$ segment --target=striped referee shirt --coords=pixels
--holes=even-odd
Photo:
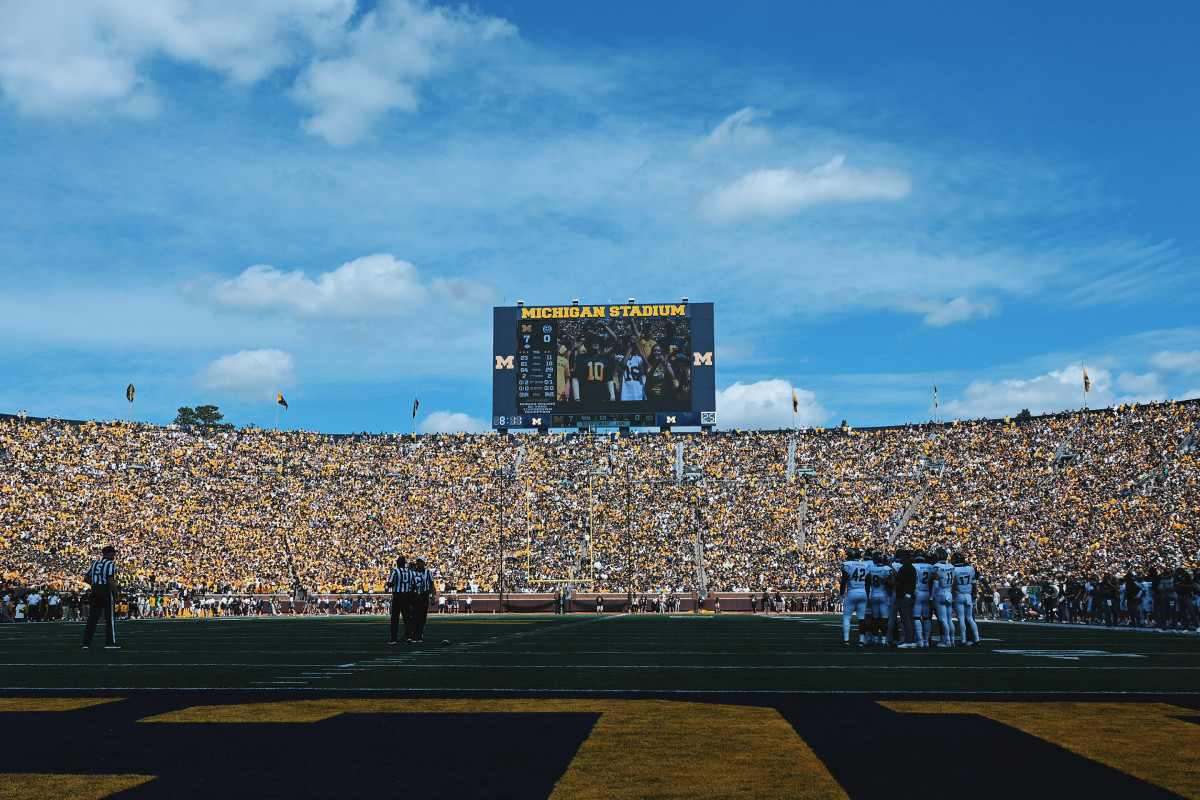
[[[86,574],[86,579],[93,587],[100,586],[107,586],[109,580],[115,573],[115,564],[113,560],[103,558],[92,563]]]
[[[427,570],[422,570],[417,572],[412,573],[414,578],[414,587],[413,591],[420,594],[431,594],[432,590],[432,578],[431,573]]]
[[[399,567],[393,570],[389,579],[389,583],[394,593],[412,593],[416,591],[415,584],[415,575],[411,569]]]

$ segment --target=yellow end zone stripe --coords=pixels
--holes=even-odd
[[[881,701],[880,705],[900,713],[939,714],[974,714],[991,719],[1052,743],[1090,760],[1105,764],[1119,771],[1194,800],[1200,800],[1200,764],[1194,756],[1200,752],[1200,727],[1175,717],[1200,717],[1200,711],[1159,703],[1021,702],[941,702]]]
[[[847,795],[817,756],[775,709],[657,700],[558,699],[329,699],[231,705],[197,706],[140,720],[152,723],[313,723],[342,714],[480,714],[575,713],[600,714],[599,720],[556,785],[552,798],[579,800],[610,800],[614,797],[636,796],[645,798],[690,797],[731,798],[770,797],[801,797],[823,800],[848,800]],[[649,747],[647,742],[671,742],[671,747]]]
[[[100,698],[7,698],[0,697],[0,713],[7,712],[50,712],[69,711],[119,701],[125,698],[116,698],[110,697]]]
[[[4,800],[45,800],[49,798],[69,798],[73,800],[98,800],[153,780],[156,776],[146,775],[72,775],[50,774],[0,774],[0,797]]]

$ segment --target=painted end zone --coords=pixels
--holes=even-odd
[[[205,798],[222,795],[326,799],[337,796],[394,796],[397,785],[413,795],[576,798],[928,798],[928,782],[869,765],[863,754],[876,752],[893,764],[925,764],[934,745],[948,780],[970,788],[971,798],[1009,800],[1035,787],[1066,789],[1069,795],[1143,798],[1200,797],[1200,729],[1189,718],[1200,717],[1200,697],[1125,699],[1015,697],[1001,701],[964,696],[776,695],[569,696],[456,693],[324,694],[286,691],[135,691],[112,697],[22,696],[0,698],[0,722],[29,741],[55,742],[53,747],[9,748],[0,753],[0,798],[68,797]]]

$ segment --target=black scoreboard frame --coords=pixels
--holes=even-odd
[[[510,306],[493,308],[493,391],[491,427],[497,430],[524,429],[587,428],[686,427],[712,428],[716,423],[713,303],[577,304],[550,306]],[[556,361],[561,344],[565,350],[583,337],[604,335],[606,343],[612,343],[606,334],[609,329],[632,340],[635,327],[647,339],[675,332],[670,341],[659,342],[665,358],[687,376],[691,396],[676,397],[677,389],[658,397],[647,396],[642,400],[562,398]]]

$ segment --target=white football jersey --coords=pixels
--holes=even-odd
[[[872,596],[882,593],[891,595],[892,589],[886,585],[886,580],[895,580],[895,573],[891,566],[886,564],[882,565],[878,565],[872,564],[869,570],[870,578],[870,592]]]
[[[954,566],[952,571],[954,591],[956,595],[968,597],[972,595],[974,586],[976,579],[976,572],[974,567],[967,565],[961,566]]]
[[[844,561],[843,570],[848,577],[846,593],[858,591],[865,593],[872,563],[865,560]]]
[[[914,567],[917,576],[916,589],[917,595],[921,595],[928,596],[931,592],[934,575],[934,566],[926,563],[914,563]]]
[[[953,577],[954,566],[947,562],[942,562],[933,565],[934,573],[934,580],[933,593],[941,592],[952,593],[954,576]]]

